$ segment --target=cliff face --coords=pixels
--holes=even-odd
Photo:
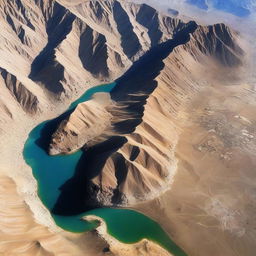
[[[110,37],[109,32],[118,33],[122,42],[123,24],[120,20],[125,20],[126,30],[132,33],[119,46],[128,61],[135,61],[131,68],[120,78],[116,80],[117,85],[110,95],[97,95],[94,99],[80,104],[67,120],[64,120],[53,135],[49,150],[49,154],[68,154],[83,147],[85,157],[81,160],[79,169],[71,182],[63,186],[61,200],[66,197],[71,188],[80,190],[79,186],[68,187],[84,178],[83,186],[88,188],[80,203],[90,208],[102,205],[131,204],[157,196],[168,188],[175,174],[176,167],[175,148],[178,139],[180,127],[185,115],[183,110],[189,100],[195,93],[213,80],[207,73],[220,74],[227,71],[231,73],[239,69],[243,61],[243,51],[238,45],[236,39],[237,35],[222,23],[207,27],[196,26],[192,29],[193,23],[186,24],[179,20],[163,16],[147,5],[139,5],[119,3],[110,1],[103,4],[97,2],[75,5],[69,8],[77,15],[82,15],[84,21],[94,24],[94,29],[100,28],[102,33],[106,34],[106,42]],[[67,213],[68,207],[57,202],[54,211],[58,213]],[[111,14],[118,26],[113,28]],[[119,16],[123,16],[122,19],[114,14],[117,7]],[[142,53],[150,48],[141,58]],[[133,26],[132,32],[129,26]]]

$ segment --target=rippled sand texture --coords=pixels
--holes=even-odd
[[[9,256],[50,256],[55,255],[62,256],[90,256],[95,255],[100,256],[102,251],[106,245],[104,242],[96,238],[94,234],[90,233],[82,235],[76,235],[61,231],[53,233],[51,232],[45,227],[36,223],[30,210],[21,197],[17,195],[15,183],[8,177],[4,176],[0,176],[0,255]]]

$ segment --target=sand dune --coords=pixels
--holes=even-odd
[[[21,197],[17,193],[15,184],[12,179],[6,176],[0,176],[0,213],[1,217],[0,224],[0,254],[3,255],[46,256],[57,255],[78,255],[104,255],[100,253],[106,245],[103,241],[97,244],[93,235],[88,233],[87,235],[76,235],[59,230],[57,233],[54,233],[44,226],[36,223],[30,210]],[[93,246],[88,246],[83,243],[84,239],[88,244],[93,243]]]

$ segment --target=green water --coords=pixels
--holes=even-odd
[[[103,218],[106,222],[109,234],[124,243],[135,243],[145,238],[154,241],[172,253],[177,256],[185,256],[186,254],[174,243],[157,223],[144,215],[135,211],[126,209],[122,209],[102,208],[89,211],[79,215],[66,217],[52,214],[57,225],[65,230],[78,233],[91,230],[97,226],[97,222],[87,222],[80,219],[87,215],[95,215]],[[38,183],[38,194],[43,203],[49,210],[53,208],[60,194],[59,188],[74,175],[76,166],[82,154],[81,150],[71,155],[49,156],[36,142],[40,137],[42,131],[51,120],[40,124],[32,130],[25,144],[23,153],[25,161],[32,168],[34,176]],[[71,104],[67,111],[74,109],[80,103],[89,100],[95,92],[109,92],[114,88],[115,83],[99,86],[89,89],[85,94]]]

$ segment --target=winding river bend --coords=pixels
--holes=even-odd
[[[108,233],[118,240],[125,243],[134,243],[138,242],[144,238],[155,242],[176,256],[186,256],[185,252],[174,243],[157,223],[146,216],[133,210],[124,209],[102,208],[86,211],[81,214],[64,216],[53,214],[53,209],[61,194],[62,186],[68,182],[72,182],[72,178],[75,173],[76,167],[83,153],[81,150],[69,155],[49,156],[47,152],[51,136],[58,126],[60,122],[69,116],[79,103],[89,100],[95,92],[109,92],[112,99],[118,102],[123,101],[137,102],[135,107],[140,117],[138,121],[142,121],[144,106],[149,95],[154,91],[157,86],[156,78],[164,67],[164,60],[172,52],[175,47],[187,43],[190,39],[190,34],[196,30],[197,26],[195,22],[188,22],[184,28],[177,32],[173,38],[152,48],[133,64],[127,72],[112,84],[103,85],[92,88],[87,91],[77,100],[70,105],[66,112],[54,119],[42,123],[32,130],[25,144],[24,151],[24,158],[27,164],[32,168],[34,176],[38,183],[38,194],[42,202],[49,210],[57,225],[65,230],[72,232],[83,232],[91,230],[97,227],[98,222],[89,222],[82,220],[82,217],[88,215],[95,215],[105,220]],[[65,198],[65,202],[60,202],[68,207],[71,200],[72,188]],[[73,198],[80,197],[78,192]],[[135,95],[144,95],[139,97]],[[73,212],[71,208],[69,212]]]
[[[100,217],[105,220],[108,229],[108,233],[120,241],[126,243],[135,243],[145,238],[157,243],[172,253],[177,256],[185,256],[186,254],[174,243],[157,223],[146,216],[133,210],[123,209],[101,208],[86,212],[82,214],[73,216],[60,216],[52,214],[52,216],[58,226],[65,230],[78,233],[93,230],[97,225],[97,223],[88,222],[81,219],[85,215],[95,215]],[[43,147],[38,142],[44,130],[45,133],[46,127],[50,133],[60,116],[55,119],[41,123],[31,131],[25,145],[23,154],[26,162],[33,170],[33,174],[38,183],[38,195],[45,206],[51,211],[55,204],[60,194],[60,189],[63,184],[73,176],[78,161],[82,154],[81,150],[71,155],[53,156],[49,156]],[[90,99],[93,94],[97,92],[109,92],[114,88],[115,83],[99,86],[90,89],[76,101],[72,103],[65,113],[61,115],[62,118],[76,107],[80,103]]]

